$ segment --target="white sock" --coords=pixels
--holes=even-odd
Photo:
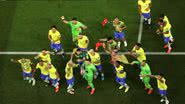
[[[121,45],[121,42],[119,41],[117,46],[118,46],[119,49]]]
[[[168,45],[168,49],[171,49],[171,45],[168,41],[167,47]]]
[[[124,46],[127,47],[127,41],[125,39],[124,44]]]
[[[151,24],[151,18],[148,19],[148,24]]]

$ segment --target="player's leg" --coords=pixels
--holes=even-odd
[[[161,94],[161,98],[160,102],[166,102],[164,103],[169,104],[169,101],[166,95],[167,95],[167,90],[164,90],[158,89],[160,96]]]
[[[23,72],[22,71],[23,80],[27,80],[25,81],[29,80],[29,76],[28,78],[27,73]]]
[[[97,70],[98,69],[97,73],[99,71],[101,75],[101,80],[104,80],[104,74],[101,63],[100,65],[96,66]]]
[[[93,82],[93,76],[86,76],[86,79],[88,83],[88,88],[87,86],[88,89],[91,88],[91,90],[90,94],[93,95],[95,91],[95,88]]]
[[[32,72],[28,73],[25,73],[25,74],[28,78],[29,83],[33,83],[32,84],[33,87],[35,85],[36,81],[32,73]]]
[[[55,53],[56,49],[55,51],[55,45],[56,44],[52,43],[50,45],[51,51],[52,49]]]
[[[150,13],[142,13],[142,15],[144,18],[144,22],[145,24],[149,24],[150,26],[151,22],[151,17]]]
[[[49,76],[47,75],[41,74],[40,77],[44,82],[49,83]]]
[[[116,77],[116,82],[120,84],[120,85],[119,89],[123,89],[121,88],[125,87],[125,92],[127,92],[128,91],[130,87],[127,85],[126,81],[126,77],[124,78],[120,78]]]
[[[74,91],[73,87],[74,85],[74,79],[75,81],[74,77],[70,79],[66,79],[68,85],[67,90],[68,93],[73,94],[74,94],[73,90]]]
[[[120,49],[121,43],[120,41],[119,43],[119,32],[116,32],[115,30],[114,35],[114,39],[116,40],[117,44],[117,48]]]
[[[51,83],[54,88],[55,86],[55,92],[57,93],[59,90],[59,83],[57,79],[52,79],[50,78]]]
[[[124,32],[120,32],[119,36],[120,34],[119,38],[120,36],[120,38],[124,44],[125,47],[127,47],[127,42],[125,37],[125,33]]]
[[[153,91],[153,89],[151,85],[150,84],[150,77],[146,77],[142,79],[143,82],[145,86],[145,88],[149,90],[148,92],[149,96]]]
[[[170,53],[172,49],[170,41],[170,37],[164,37],[164,41],[166,45],[164,46],[165,47],[163,48],[168,47],[167,53]]]

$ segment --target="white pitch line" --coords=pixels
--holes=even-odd
[[[143,28],[143,23],[144,19],[142,15],[140,18],[140,22],[138,35],[138,41],[136,42],[141,43],[142,36]]]
[[[17,52],[13,51],[15,52],[12,51],[10,52],[0,52],[0,55],[36,55],[40,53],[41,52]],[[169,53],[163,52],[145,52],[147,56],[148,55],[170,55],[168,56],[173,55],[185,55],[185,52],[173,52]],[[107,55],[107,53],[103,52],[98,52],[102,55]],[[120,54],[126,54],[126,55],[130,53],[128,52],[120,52]],[[68,55],[72,53],[73,52],[64,52]],[[61,53],[58,53],[58,55],[61,55]]]

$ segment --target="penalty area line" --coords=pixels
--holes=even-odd
[[[143,16],[140,16],[140,22],[139,27],[138,38],[137,42],[140,43],[141,43],[142,38],[143,26],[144,19]]]
[[[7,52],[0,52],[0,55],[36,55],[40,53],[41,52],[23,52],[19,51],[21,52],[14,51],[11,51]],[[185,52],[173,52],[169,53],[163,52],[145,52],[147,56],[148,55],[164,55],[169,56],[174,55],[172,56],[181,55],[185,55]],[[127,55],[130,53],[128,52],[121,52],[118,54],[123,54]],[[98,52],[102,55],[109,55],[107,53],[103,52]],[[73,53],[71,52],[65,52],[65,54],[69,55]],[[61,55],[63,53],[60,52],[58,53],[57,54],[57,55]],[[52,53],[54,54],[53,51]]]

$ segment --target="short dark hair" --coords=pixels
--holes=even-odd
[[[107,39],[108,41],[114,39],[112,37],[108,37]]]
[[[116,63],[121,64],[121,62],[120,61],[116,61]]]
[[[85,57],[86,62],[87,61],[90,61],[91,63],[91,58],[87,56],[88,57]]]
[[[137,46],[142,47],[141,43],[136,43]]]
[[[161,23],[165,22],[163,20],[159,20],[160,24]]]
[[[47,51],[46,48],[41,49],[44,51]]]
[[[159,15],[160,18],[164,18],[165,14],[164,16],[164,13],[163,13]]]
[[[57,29],[58,28],[54,25],[50,27],[53,28]]]
[[[81,51],[80,47],[79,49],[78,47],[76,51]]]
[[[77,17],[74,17],[71,19],[76,21],[77,19]]]
[[[164,77],[164,74],[162,73],[158,74],[162,77]]]

